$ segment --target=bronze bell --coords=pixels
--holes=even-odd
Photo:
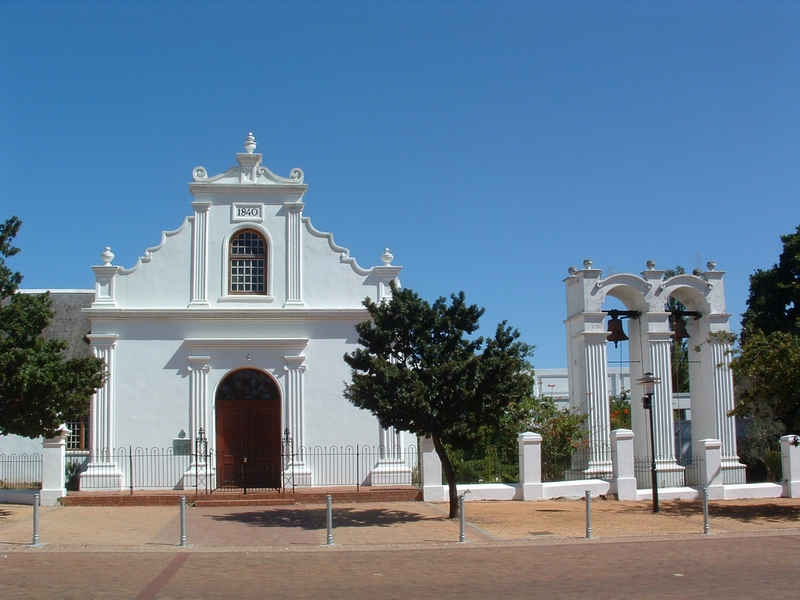
[[[624,341],[629,339],[627,335],[624,332],[622,322],[619,317],[615,312],[611,312],[607,328],[609,333],[606,339],[610,342],[614,342],[615,348],[617,347],[619,341]]]
[[[670,318],[673,331],[673,336],[676,341],[679,342],[683,339],[686,339],[690,337],[686,329],[685,322],[682,316],[673,314]]]

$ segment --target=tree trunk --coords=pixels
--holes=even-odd
[[[432,440],[443,467],[448,483],[450,508],[449,509],[449,518],[454,519],[458,517],[458,499],[455,474],[454,469],[443,444],[437,436],[432,436]]]

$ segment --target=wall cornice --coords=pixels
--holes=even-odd
[[[268,309],[243,307],[241,308],[190,308],[167,309],[149,308],[85,308],[81,310],[91,318],[134,319],[138,318],[202,320],[212,319],[253,320],[354,320],[361,321],[369,319],[369,312],[364,308],[278,308]]]

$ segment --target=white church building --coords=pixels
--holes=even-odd
[[[391,251],[385,249],[377,266],[364,268],[328,233],[316,230],[304,212],[307,186],[300,168],[281,178],[263,164],[254,136],[249,133],[233,167],[215,176],[201,166],[194,167],[189,188],[192,195],[191,213],[177,229],[162,232],[160,244],[147,250],[130,269],[116,264],[110,246],[101,253],[101,264],[93,267],[96,283],[90,306],[80,309],[88,321],[91,352],[105,360],[109,378],[93,397],[85,441],[89,460],[80,476],[80,489],[120,489],[128,486],[126,464],[116,448],[175,448],[176,454],[190,455],[200,446],[210,447],[213,458],[198,465],[194,458],[186,458],[184,470],[163,481],[164,487],[192,487],[199,476],[215,485],[279,487],[289,471],[296,485],[330,485],[313,448],[363,444],[381,449],[379,455],[364,461],[354,475],[363,483],[411,483],[411,465],[405,463],[400,432],[382,430],[373,414],[352,406],[342,395],[351,372],[342,357],[358,345],[354,325],[369,318],[362,302],[366,296],[379,301],[391,293],[390,282],[397,282],[401,267],[393,265]],[[13,440],[0,440],[0,453],[13,449]]]

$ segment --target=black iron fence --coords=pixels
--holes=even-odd
[[[690,459],[684,459],[682,464],[667,460],[663,461],[657,460],[655,469],[656,483],[659,489],[673,487],[698,487],[703,485],[704,479],[705,462],[703,458],[694,456]],[[634,458],[634,473],[637,484],[637,489],[652,489],[653,471],[652,459],[648,456]]]
[[[37,489],[41,488],[42,475],[42,454],[0,454],[0,489]]]
[[[587,442],[582,444],[561,449],[557,448],[549,449],[543,443],[542,452],[542,481],[546,482],[594,479],[610,480],[613,476],[610,445],[590,446]]]
[[[291,448],[278,454],[242,456],[228,453],[218,453],[214,448],[203,448],[201,452],[187,453],[176,452],[171,448],[122,447],[97,455],[94,462],[107,465],[114,471],[121,473],[124,487],[129,490],[183,489],[201,494],[229,491],[241,492],[276,491],[290,492],[303,487],[353,487],[357,491],[363,486],[420,486],[418,451],[416,445],[391,449],[362,445],[342,446],[316,446]],[[89,457],[67,454],[67,489],[77,489],[81,474],[89,468]]]

